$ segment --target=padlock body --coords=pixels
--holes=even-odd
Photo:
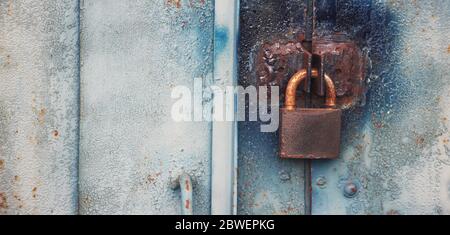
[[[338,157],[340,152],[341,120],[342,112],[338,109],[310,109],[298,108],[294,110],[289,110],[282,108],[280,113],[281,117],[280,122],[280,158],[307,159],[334,159]]]

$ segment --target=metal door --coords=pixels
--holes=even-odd
[[[83,0],[81,7],[81,98],[80,151],[80,214],[181,214],[180,192],[172,186],[182,172],[192,176],[194,195],[194,214],[208,214],[210,210],[210,140],[211,124],[207,122],[175,122],[171,117],[171,88],[180,85],[192,88],[196,79],[203,79],[206,84],[212,81],[213,11],[212,1],[195,1],[190,4],[186,1],[113,1]]]
[[[259,133],[254,123],[241,123],[239,127],[239,159],[240,177],[239,212],[254,214],[302,213],[325,214],[450,214],[449,124],[448,117],[450,59],[449,55],[450,5],[448,1],[440,0],[434,1],[316,0],[316,34],[327,34],[333,32],[345,32],[369,55],[366,101],[344,113],[341,157],[337,160],[312,161],[311,195],[303,191],[304,187],[309,188],[302,161],[286,161],[278,159],[278,138],[276,134],[267,135]],[[255,74],[255,54],[261,44],[274,39],[295,37],[295,31],[305,27],[304,12],[307,1],[274,1],[242,0],[241,4],[240,77],[241,84],[255,84],[258,79]],[[328,14],[317,14],[324,11]]]
[[[103,0],[62,0],[23,1],[1,0],[0,9],[0,214],[178,214],[182,212],[180,190],[176,187],[179,176],[192,178],[193,214],[450,214],[449,92],[450,52],[450,3],[446,0],[422,1],[392,0],[316,0],[316,33],[324,35],[333,32],[344,32],[368,55],[365,101],[344,112],[341,155],[338,160],[312,161],[278,159],[278,133],[260,133],[260,122],[176,122],[171,118],[172,88],[183,85],[193,90],[200,79],[201,91],[210,85],[256,85],[255,58],[262,43],[279,38],[291,38],[300,30],[305,30],[305,9],[312,0],[208,0],[150,0],[123,1]],[[211,93],[199,93],[201,102],[208,106],[212,101]]]
[[[78,0],[47,0],[37,1],[27,0],[25,1],[0,1],[0,201],[0,214],[75,214],[78,209],[77,181],[78,177],[77,165],[78,159],[78,123],[79,119],[78,98],[79,85],[78,54]]]

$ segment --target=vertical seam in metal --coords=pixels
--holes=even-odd
[[[306,30],[305,40],[307,44],[307,50],[312,54],[312,44],[315,25],[315,13],[314,15],[315,7],[315,0],[306,0],[306,19],[305,24]],[[312,160],[305,160],[305,185],[304,189],[305,205],[305,215],[312,215]],[[311,101],[310,90],[311,83],[312,59],[312,55],[309,59],[308,67],[307,69],[308,73],[306,81],[309,100],[309,105]]]
[[[237,180],[238,166],[238,125],[235,121],[234,132],[234,184],[233,205],[233,214],[237,216],[237,208],[238,206],[237,201],[238,189],[237,184],[238,184]],[[236,27],[235,25],[236,45],[235,50],[236,52],[234,61],[235,67],[234,65],[235,69],[234,73],[236,77],[236,80],[238,80],[238,65],[239,67],[238,61],[239,55],[238,55],[239,35],[239,25],[240,1],[238,0],[236,2],[235,17],[235,21]],[[235,94],[235,107],[237,107],[237,94]],[[235,115],[237,113],[236,109],[235,111]]]
[[[77,113],[78,111],[77,117],[78,115],[77,124],[77,142],[78,148],[77,146],[76,161],[76,166],[77,170],[76,175],[77,181],[76,179],[77,206],[76,204],[77,210],[77,214],[81,214],[80,211],[80,173],[80,151],[81,145],[80,147],[81,139],[81,5],[83,0],[78,0],[77,3],[77,41],[78,58],[77,65],[77,74],[78,84],[77,91],[78,95],[77,100],[78,106]]]

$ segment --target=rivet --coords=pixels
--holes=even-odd
[[[279,174],[280,180],[285,181],[287,181],[291,179],[291,177],[289,173],[284,171],[281,171]]]
[[[348,198],[352,198],[356,196],[358,192],[358,187],[355,183],[351,182],[350,182],[345,185],[343,190],[344,192],[344,196]]]
[[[324,189],[322,188],[326,188],[327,182],[326,178],[322,176],[320,177],[316,180],[316,184],[318,187]]]

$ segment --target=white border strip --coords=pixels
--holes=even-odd
[[[237,209],[237,124],[234,120],[233,122],[213,122],[212,127],[212,169],[211,184],[211,214],[216,215],[227,215],[236,214]],[[239,20],[239,0],[215,0],[214,46],[214,79],[217,87],[236,86],[238,75],[237,51]],[[233,102],[227,104],[236,114],[236,96],[235,94]]]

